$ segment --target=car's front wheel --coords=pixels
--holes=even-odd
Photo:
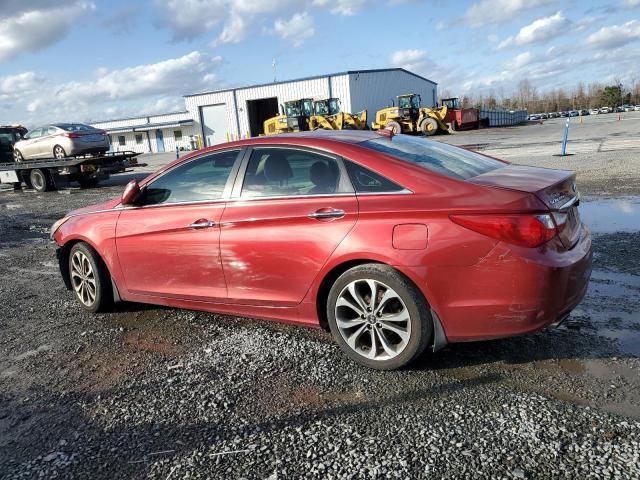
[[[327,318],[334,339],[350,358],[358,363],[374,369],[389,370],[401,368],[416,359],[425,349],[433,335],[433,324],[428,306],[422,294],[409,279],[396,270],[386,265],[374,264],[364,264],[350,269],[338,278],[331,289],[327,304]]]
[[[72,287],[77,298],[84,309],[93,312],[108,311],[113,303],[113,294],[111,289],[110,276],[107,270],[95,250],[85,243],[81,242],[74,245],[70,251],[69,260],[69,273]]]

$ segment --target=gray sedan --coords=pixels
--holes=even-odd
[[[86,154],[103,154],[111,148],[109,138],[105,131],[87,125],[76,123],[60,123],[33,129],[21,140],[14,145],[14,157],[17,162],[27,160],[49,158],[62,158]]]

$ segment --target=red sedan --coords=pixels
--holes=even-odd
[[[394,370],[412,361],[429,346],[436,350],[449,343],[490,339],[537,331],[563,320],[582,299],[588,286],[592,260],[590,232],[578,216],[579,197],[572,172],[514,165],[476,153],[421,138],[347,131],[286,135],[233,142],[198,151],[168,165],[139,183],[130,182],[121,198],[72,212],[52,226],[63,279],[85,309],[94,312],[106,310],[116,301],[130,301],[264,318],[327,328],[348,357],[368,367]]]

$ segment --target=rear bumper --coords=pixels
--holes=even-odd
[[[528,249],[499,244],[477,264],[469,267],[440,268],[428,270],[428,278],[446,278],[446,281],[429,285],[449,343],[500,338],[533,332],[552,326],[557,322],[563,321],[582,300],[586,294],[592,267],[591,235],[587,227],[583,225],[578,243],[569,252],[549,246],[538,249]]]

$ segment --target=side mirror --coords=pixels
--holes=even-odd
[[[129,182],[126,186],[121,198],[121,205],[132,205],[136,199],[139,195],[141,190],[138,183],[135,179]]]

